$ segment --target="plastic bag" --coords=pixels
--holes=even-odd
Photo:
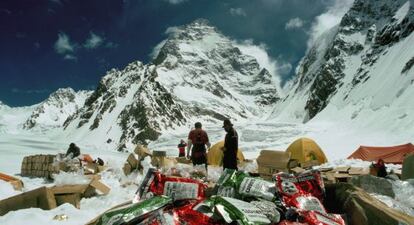
[[[236,221],[240,224],[246,225],[253,224],[267,224],[272,223],[267,217],[263,211],[252,204],[247,202],[232,198],[218,196],[214,196],[209,199],[212,201],[215,210],[226,223],[230,223]]]
[[[312,171],[307,171],[296,176],[291,174],[283,173],[279,173],[275,175],[276,185],[279,193],[284,197],[288,196],[292,196],[298,194],[310,194],[316,197],[320,200],[323,201],[325,193],[324,184],[320,172],[316,170],[310,170]]]
[[[136,223],[152,215],[151,213],[161,209],[172,203],[172,199],[168,197],[164,196],[156,196],[138,203],[130,204],[107,212],[102,215],[97,224],[100,225],[119,225],[127,223]]]
[[[138,201],[142,199],[146,199],[151,197],[155,195],[164,195],[172,198],[174,201],[179,200],[194,199],[201,200],[205,198],[204,192],[207,187],[206,185],[196,180],[190,178],[174,177],[168,177],[162,174],[155,169],[151,168],[148,171],[145,177],[138,190],[134,201]]]

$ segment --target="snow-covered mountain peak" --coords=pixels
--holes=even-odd
[[[83,106],[85,99],[92,93],[89,91],[80,91],[76,92],[71,88],[61,88],[51,94],[48,98],[36,106],[30,117],[27,119],[23,126],[26,129],[30,129],[37,128],[41,130],[46,130],[52,128],[57,128],[62,126],[64,121],[71,115],[75,113],[79,108]]]
[[[128,144],[145,143],[156,139],[164,130],[181,126],[195,122],[192,120],[213,121],[229,118],[240,120],[255,117],[261,117],[271,110],[271,105],[278,101],[279,95],[276,82],[272,74],[266,69],[261,67],[256,59],[252,56],[244,54],[234,45],[232,40],[222,34],[205,20],[197,20],[190,24],[168,29],[169,37],[158,45],[159,49],[152,63],[146,65],[138,61],[131,63],[121,70],[112,69],[102,79],[97,88],[85,102],[85,106],[65,122],[66,131],[77,135],[88,136],[92,139],[100,138],[119,149],[124,149]]]

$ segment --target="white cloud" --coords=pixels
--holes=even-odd
[[[51,91],[47,89],[31,89],[25,90],[17,88],[13,88],[10,90],[14,93],[25,94],[38,94],[47,93]]]
[[[163,41],[156,45],[153,49],[149,55],[152,59],[155,59],[158,55],[161,49],[165,44],[167,40],[163,40]]]
[[[255,45],[252,40],[247,40],[243,41],[234,41],[234,45],[239,48],[242,53],[248,55],[253,56],[258,62],[260,66],[267,69],[273,76],[278,86],[279,89],[280,87],[281,75],[281,72],[285,72],[288,68],[290,72],[290,70],[292,66],[288,63],[281,63],[274,59],[268,55],[267,50],[268,49],[265,44]]]
[[[55,43],[54,47],[57,53],[60,54],[72,53],[75,51],[76,43],[71,43],[69,36],[62,32],[61,31],[58,35],[58,39]]]
[[[188,0],[164,0],[171,4],[179,4],[184,2]]]
[[[230,8],[230,14],[234,16],[247,16],[246,12],[241,8]]]
[[[118,44],[111,42],[107,42],[105,45],[106,48],[117,48],[118,46]]]
[[[104,40],[105,39],[101,37],[92,32],[90,32],[90,36],[85,42],[83,46],[88,49],[94,49],[98,47],[103,44]]]
[[[290,19],[285,25],[285,28],[286,30],[300,28],[304,25],[304,21],[298,17]]]
[[[167,34],[173,34],[180,30],[179,27],[175,26],[170,26],[172,27],[168,27],[165,32],[165,34],[169,35]]]
[[[308,41],[308,47],[310,47],[321,34],[339,24],[342,18],[352,5],[354,1],[355,0],[334,0],[332,6],[329,7],[327,11],[320,15],[315,18],[315,20],[312,25],[310,32],[310,38]]]
[[[78,58],[74,55],[70,54],[66,54],[64,57],[65,60],[71,60],[76,61],[77,59]]]

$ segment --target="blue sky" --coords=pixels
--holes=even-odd
[[[332,16],[340,0],[84,0],[6,0],[0,2],[0,100],[11,106],[31,105],[42,101],[52,92],[61,87],[71,87],[76,90],[85,89],[94,89],[102,76],[111,68],[121,68],[136,59],[148,63],[151,59],[149,55],[157,44],[166,38],[165,32],[168,27],[177,26],[189,23],[198,18],[206,18],[224,34],[236,40],[249,40],[258,45],[265,45],[268,53],[280,65],[279,74],[283,80],[289,79],[294,73],[294,69],[305,53],[310,38],[326,26],[331,26],[337,18],[323,17],[330,9]]]

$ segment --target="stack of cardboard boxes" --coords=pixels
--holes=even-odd
[[[28,156],[24,157],[21,167],[21,175],[24,176],[39,177],[52,178],[52,174],[57,173],[61,170],[65,169],[63,164],[54,164],[54,161],[56,156],[54,155],[34,155],[32,156]]]

